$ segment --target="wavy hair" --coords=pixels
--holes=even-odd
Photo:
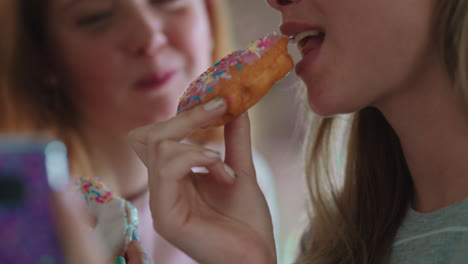
[[[0,131],[4,133],[19,133],[36,134],[41,133],[62,140],[67,145],[72,175],[79,177],[89,175],[93,175],[86,145],[80,131],[80,125],[77,114],[66,88],[56,89],[51,88],[45,77],[50,66],[48,63],[47,34],[45,26],[48,0],[0,0]],[[207,7],[214,44],[212,57],[213,63],[231,50],[230,26],[225,2],[221,0],[206,0]],[[217,129],[198,133],[194,136],[194,140],[203,143],[221,138],[220,137],[221,130]]]

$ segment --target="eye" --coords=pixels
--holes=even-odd
[[[293,1],[291,0],[278,0],[278,3],[281,5],[287,5],[293,3]]]
[[[104,21],[112,16],[112,11],[100,11],[102,12],[97,12],[86,15],[79,19],[78,18],[77,25],[80,26],[87,26],[99,23],[100,22]]]
[[[188,2],[185,0],[150,0],[152,4],[163,6],[172,7],[180,6],[181,5],[185,2]]]
[[[179,0],[151,0],[152,3],[157,4],[165,4],[173,2],[177,2]]]

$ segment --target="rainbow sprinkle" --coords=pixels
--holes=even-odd
[[[86,201],[95,201],[102,204],[111,202],[113,200],[113,196],[114,196],[112,192],[107,190],[107,189],[103,183],[100,179],[92,179],[80,178],[80,191],[84,194]]]

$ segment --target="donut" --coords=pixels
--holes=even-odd
[[[81,193],[84,195],[91,215],[95,217],[97,221],[94,230],[98,237],[102,239],[103,247],[107,254],[114,257],[123,255],[126,251],[128,245],[131,241],[132,237],[132,231],[138,227],[138,218],[137,209],[131,203],[109,191],[100,179],[89,179],[81,178],[79,184]]]
[[[263,97],[274,84],[292,70],[293,66],[293,61],[287,50],[289,39],[287,36],[281,35],[274,33],[270,33],[263,37],[249,43],[247,48],[233,52],[217,62],[190,84],[188,88],[180,99],[177,110],[178,114],[182,112],[187,111],[199,105],[207,102],[217,97],[223,97],[228,104],[228,108],[225,114],[218,120],[207,127],[221,126],[234,119],[254,105]]]

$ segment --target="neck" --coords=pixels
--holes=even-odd
[[[101,178],[110,189],[125,198],[131,198],[136,194],[141,193],[146,189],[147,183],[147,169],[134,152],[129,143],[126,134],[115,134],[107,133],[98,129],[87,127],[84,131],[85,145],[90,146],[90,159],[94,175],[90,177]]]
[[[462,200],[468,196],[468,167],[465,160],[468,155],[468,120],[462,100],[456,93],[452,83],[441,63],[434,63],[434,67],[430,68],[408,87],[397,94],[393,95],[377,106],[382,112],[394,129],[400,140],[404,154],[414,182],[415,192],[413,207],[417,210],[423,212],[431,212]]]

